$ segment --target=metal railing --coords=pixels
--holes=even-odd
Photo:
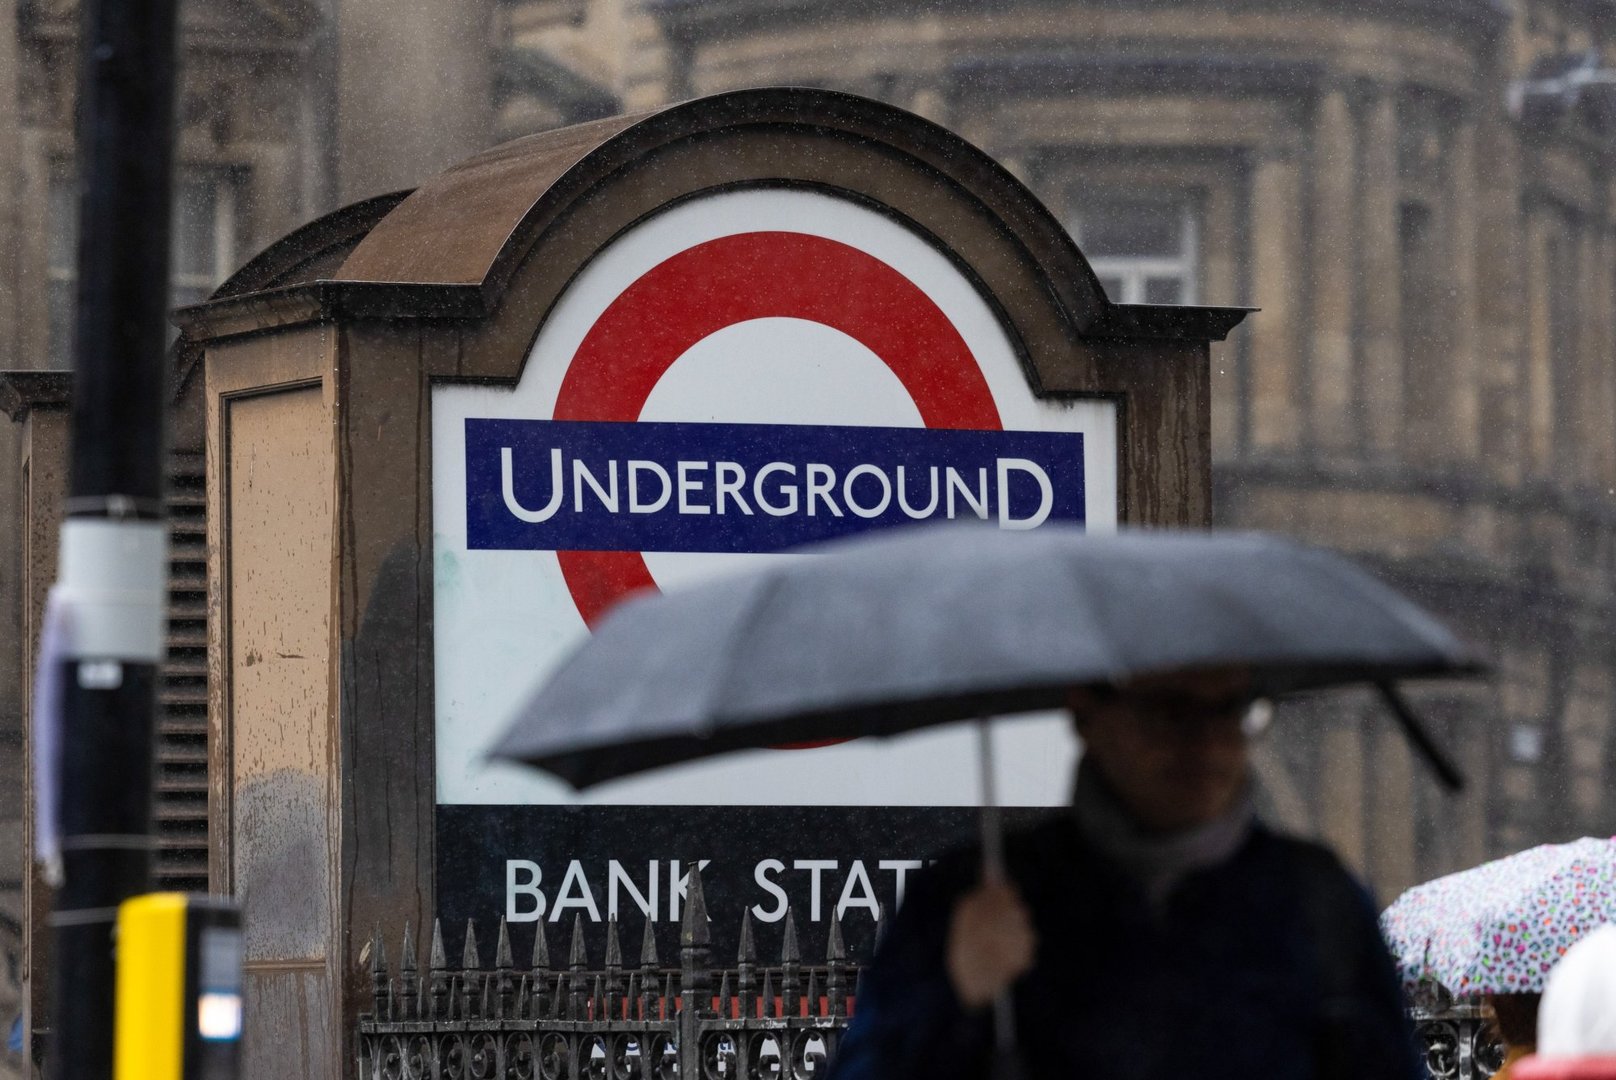
[[[856,967],[848,958],[838,920],[832,920],[824,965],[802,964],[793,914],[786,912],[778,963],[759,965],[749,910],[743,917],[735,966],[711,965],[707,916],[698,875],[693,874],[681,923],[679,966],[661,966],[649,920],[636,966],[624,965],[615,918],[608,921],[604,966],[592,968],[586,955],[581,915],[575,920],[566,965],[553,965],[542,923],[538,925],[530,964],[521,970],[514,965],[507,923],[501,918],[492,970],[483,969],[473,924],[469,923],[460,967],[448,967],[439,923],[434,923],[426,972],[417,968],[414,942],[406,926],[397,977],[390,973],[379,933],[369,945],[373,1012],[360,1018],[358,1037],[359,1075],[367,1080],[665,1080],[703,1076],[712,1080],[807,1080],[823,1076],[851,1014]]]
[[[1465,1000],[1455,1001],[1438,987],[1431,987],[1429,992],[1416,995],[1411,1014],[1427,1075],[1433,1080],[1485,1080],[1500,1069],[1506,1054],[1487,1013],[1478,1002]]]
[[[530,964],[516,968],[506,921],[501,918],[492,969],[483,968],[474,925],[468,922],[460,965],[449,967],[439,923],[434,922],[426,971],[419,970],[411,931],[406,926],[397,974],[390,972],[379,933],[369,945],[372,1012],[359,1019],[358,1073],[365,1080],[675,1080],[817,1080],[822,1077],[855,1008],[858,967],[847,954],[839,921],[832,919],[824,964],[802,964],[794,916],[786,911],[777,963],[759,964],[749,911],[742,918],[736,964],[712,965],[710,937],[699,875],[693,873],[680,928],[679,964],[662,966],[648,919],[637,964],[624,964],[615,917],[607,922],[604,965],[592,967],[586,954],[582,917],[575,919],[565,965],[553,964],[542,922],[537,924]],[[1503,1054],[1479,1005],[1432,995],[1418,1001],[1411,1013],[1430,1080],[1486,1080],[1501,1066]]]

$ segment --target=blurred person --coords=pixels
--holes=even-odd
[[[1492,1080],[1511,1080],[1516,1063],[1536,1051],[1538,1011],[1542,994],[1535,992],[1490,994],[1484,996],[1484,1003],[1493,1015],[1492,1024],[1505,1050],[1505,1058],[1500,1068],[1493,1076]]]
[[[1537,1021],[1538,1053],[1517,1060],[1512,1080],[1616,1080],[1616,927],[1607,923],[1574,943],[1549,973],[1541,997]]]
[[[915,880],[863,979],[852,1022],[833,1067],[834,1080],[965,1079],[992,1075],[993,1001],[1000,992],[1012,993],[1021,1068],[1027,1077],[1216,1080],[1220,1078],[1410,1080],[1423,1076],[1392,959],[1380,936],[1373,902],[1325,848],[1271,832],[1254,818],[1247,724],[1255,693],[1245,672],[1223,671],[1135,682],[1119,689],[1072,691],[1069,702],[1083,747],[1070,810],[1006,838],[1007,884],[983,883],[980,856],[966,851],[944,859]]]

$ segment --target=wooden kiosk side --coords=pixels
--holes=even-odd
[[[1118,307],[1107,302],[1089,266],[1049,213],[1006,171],[940,127],[879,103],[821,91],[756,89],[521,139],[468,160],[388,207],[349,218],[348,230],[316,224],[261,257],[297,269],[258,278],[182,315],[186,340],[205,353],[209,508],[215,886],[239,890],[249,907],[249,1075],[265,1074],[299,1047],[312,1077],[352,1074],[354,1029],[376,927],[427,926],[435,910],[435,767],[431,388],[439,382],[516,383],[537,333],[565,288],[606,244],[655,212],[709,192],[752,187],[792,187],[835,193],[895,218],[927,238],[978,284],[1013,339],[1027,381],[1040,396],[1103,398],[1117,403],[1119,516],[1126,523],[1200,525],[1210,522],[1209,341],[1221,338],[1245,313],[1233,309]],[[325,237],[324,256],[307,257],[315,236]]]

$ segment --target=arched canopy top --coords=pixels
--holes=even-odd
[[[610,234],[684,198],[729,187],[776,184],[831,188],[906,220],[981,280],[1014,325],[1025,322],[1016,311],[1031,301],[1043,310],[1044,331],[1018,324],[1023,337],[1047,337],[1057,322],[1065,339],[1208,341],[1221,339],[1245,315],[1245,309],[1111,304],[1072,238],[1024,185],[982,151],[936,124],[892,106],[857,96],[815,89],[768,88],[738,91],[530,136],[492,148],[437,175],[369,221],[363,234],[344,229],[350,248],[339,265],[329,252],[312,264],[298,249],[329,231],[309,225],[269,248],[242,273],[267,264],[318,266],[319,277],[297,274],[226,283],[214,301],[182,312],[179,321],[193,342],[317,318],[486,318],[496,313],[520,269],[528,259],[570,260],[575,273]]]

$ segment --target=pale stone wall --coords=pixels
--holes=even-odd
[[[221,3],[187,3],[180,159],[236,176],[237,260],[341,202],[411,184],[491,142],[582,119],[745,85],[800,83],[868,93],[950,126],[991,152],[1068,219],[1089,192],[1144,187],[1172,192],[1197,206],[1199,301],[1264,308],[1213,355],[1213,436],[1220,521],[1283,530],[1359,553],[1445,612],[1501,662],[1496,686],[1423,697],[1477,784],[1462,800],[1436,796],[1371,703],[1348,695],[1307,718],[1306,739],[1282,728],[1261,761],[1276,812],[1290,825],[1322,833],[1387,896],[1411,881],[1539,840],[1615,831],[1616,515],[1616,151],[1573,119],[1525,127],[1507,109],[1508,88],[1542,56],[1595,48],[1616,65],[1616,3],[1467,3],[1358,6],[1333,3],[1118,5],[833,0],[809,6],[754,0],[472,0]],[[0,1],[0,145],[15,149],[0,166],[0,368],[45,364],[48,191],[71,153],[73,0]],[[16,530],[18,427],[0,424],[0,644],[21,624]],[[0,647],[0,793],[20,790],[21,652]],[[0,912],[20,876],[16,808],[0,796]],[[1409,223],[1428,229],[1425,270],[1407,265]]]
[[[799,82],[873,94],[950,125],[998,156],[1058,210],[1118,181],[1194,198],[1207,231],[1200,249],[1202,301],[1263,307],[1214,357],[1214,434],[1221,521],[1291,532],[1359,554],[1444,611],[1503,665],[1495,687],[1440,692],[1422,699],[1478,785],[1461,800],[1440,796],[1372,703],[1349,697],[1281,729],[1260,760],[1274,811],[1292,825],[1324,834],[1387,896],[1419,879],[1537,841],[1612,831],[1616,802],[1606,795],[1616,764],[1610,645],[1616,625],[1612,396],[1616,256],[1609,139],[1564,120],[1550,130],[1522,125],[1508,112],[1509,87],[1543,55],[1594,48],[1616,63],[1616,7],[1464,4],[1364,10],[1333,4],[1083,6],[835,3],[829,15],[743,0],[722,4],[663,3],[655,9],[674,48],[669,88],[708,92],[761,82]]]

